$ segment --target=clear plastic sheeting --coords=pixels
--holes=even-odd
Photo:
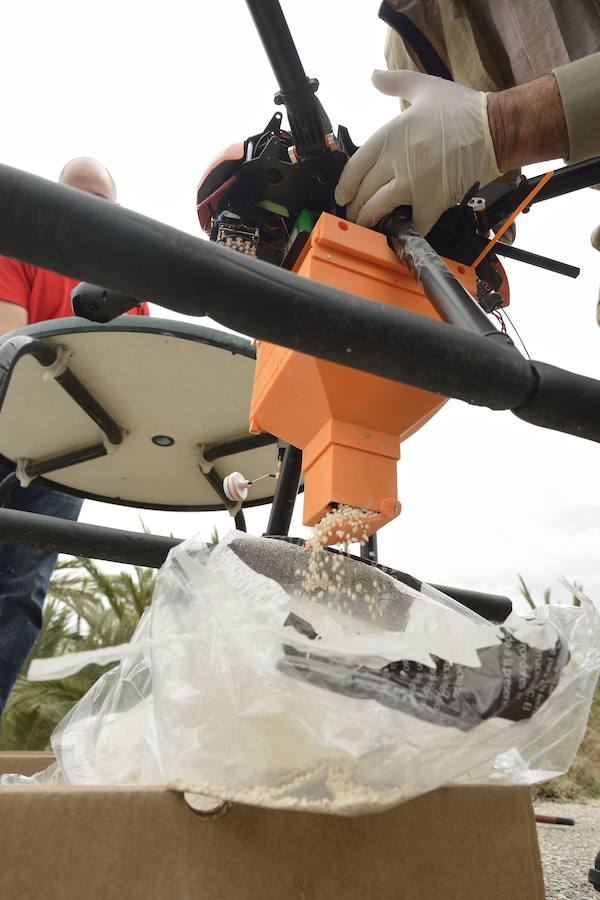
[[[568,769],[584,732],[600,665],[600,621],[594,605],[584,596],[580,607],[544,606],[525,619],[515,615],[496,627],[432,588],[419,592],[358,561],[343,557],[331,587],[309,601],[301,596],[307,551],[298,545],[231,532],[214,550],[194,538],[173,549],[159,574],[154,599],[120,664],[101,678],[56,729],[51,742],[59,763],[36,780],[64,779],[77,784],[165,784],[182,791],[265,806],[339,814],[371,813],[451,782],[529,783],[557,775]]]

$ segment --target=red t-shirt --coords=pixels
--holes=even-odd
[[[74,315],[71,299],[71,291],[81,280],[70,278],[52,271],[43,269],[8,257],[0,256],[0,300],[11,302],[26,309],[28,313],[28,324]],[[145,301],[139,308],[134,308],[128,312],[134,315],[150,315]]]

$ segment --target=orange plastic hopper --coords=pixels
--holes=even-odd
[[[257,362],[250,417],[251,432],[268,431],[302,449],[304,481],[304,525],[315,525],[333,505],[347,505],[373,511],[366,524],[370,534],[401,512],[397,495],[397,466],[402,442],[424,424],[447,400],[441,396],[260,341],[257,348]],[[369,299],[440,319],[412,276],[388,246],[385,236],[324,213],[317,223],[294,269],[298,274]],[[473,271],[446,259],[448,265],[471,294],[476,290]]]

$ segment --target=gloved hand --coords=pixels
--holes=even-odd
[[[485,185],[500,175],[488,122],[486,94],[444,79],[406,70],[374,72],[371,80],[380,92],[407,100],[410,106],[366,141],[346,164],[335,193],[336,203],[348,206],[347,217],[361,225],[372,226],[399,205],[412,205],[414,225],[425,235],[444,211],[461,200],[476,181]]]

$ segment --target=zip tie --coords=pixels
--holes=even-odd
[[[15,473],[21,487],[23,488],[27,488],[37,476],[35,475],[32,476],[28,475],[26,470],[31,461],[30,459],[24,458],[18,458],[16,461]]]
[[[48,366],[43,367],[43,381],[48,382],[61,376],[65,372],[68,367],[69,361],[73,352],[64,346],[60,345],[56,348],[57,354],[55,361]]]

